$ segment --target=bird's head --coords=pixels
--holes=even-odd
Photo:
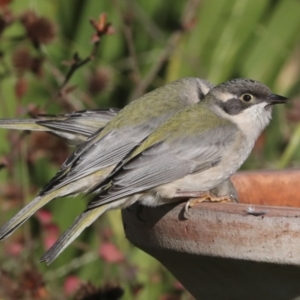
[[[244,79],[240,78],[227,81],[212,88],[205,98],[210,107],[220,116],[233,122],[244,131],[247,130],[255,130],[255,132],[261,132],[269,122],[271,118],[271,114],[273,105],[281,103],[286,103],[287,98],[273,93],[271,91],[267,86],[257,81],[249,79]]]

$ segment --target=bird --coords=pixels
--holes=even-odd
[[[178,112],[161,125],[140,144],[135,147],[107,178],[104,189],[99,189],[101,184],[97,187],[99,192],[88,205],[86,210],[77,218],[74,223],[42,257],[40,260],[49,264],[86,228],[107,210],[127,207],[138,201],[141,205],[156,206],[177,201],[183,198],[196,197],[206,199],[208,192],[226,180],[237,171],[249,155],[257,138],[270,121],[273,105],[287,102],[287,98],[279,95],[273,94],[269,88],[260,82],[250,79],[239,78],[227,81],[210,89],[203,100]],[[190,199],[185,206],[191,205],[194,200],[198,203],[199,199]],[[216,196],[212,201],[218,201]]]
[[[85,142],[81,143],[71,155],[66,159],[61,168],[56,174],[44,187],[37,196],[23,208],[10,220],[0,228],[0,240],[9,236],[39,209],[52,200],[59,197],[76,195],[80,193],[90,193],[97,185],[101,184],[114,169],[121,160],[133,149],[137,146],[152,132],[169,118],[177,112],[187,107],[200,101],[213,85],[205,80],[197,78],[183,78],[156,89],[144,95],[126,106],[114,117],[109,121],[105,127],[95,131]]]
[[[51,133],[62,138],[72,145],[78,145],[85,141],[93,133],[101,128],[104,128],[108,121],[110,121],[120,110],[116,108],[109,108],[105,109],[100,109],[77,111],[71,113],[59,115],[38,115],[37,118],[27,119],[0,119],[0,128],[34,131],[43,131]]]

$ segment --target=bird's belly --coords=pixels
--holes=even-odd
[[[247,157],[253,146],[252,144],[243,139],[243,135],[241,137],[242,142],[233,144],[231,149],[229,149],[223,156],[222,160],[219,164],[204,171],[187,175],[184,177],[175,181],[158,186],[152,189],[145,194],[138,200],[143,204],[149,206],[155,206],[167,203],[179,201],[175,196],[177,192],[208,192],[227,179],[240,168],[241,165]],[[241,151],[242,155],[232,155],[238,148]]]
[[[173,198],[177,192],[204,192],[209,191],[217,186],[217,185],[226,180],[233,174],[236,169],[234,168],[225,168],[221,165],[216,166],[205,171],[188,175],[180,179],[173,182],[162,185],[155,188],[155,192],[156,191],[160,198],[164,198],[169,199]]]

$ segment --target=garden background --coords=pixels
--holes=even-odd
[[[0,0],[0,118],[30,118],[40,113],[59,114],[80,110],[107,107],[121,108],[144,93],[173,80],[187,76],[202,77],[216,84],[232,78],[246,77],[258,80],[266,84],[276,93],[293,98],[290,105],[275,107],[272,123],[259,139],[243,169],[276,169],[299,166],[300,148],[300,2],[296,0],[201,0],[172,1],[150,0],[63,0]],[[123,299],[135,299],[186,300],[192,298],[161,264],[129,243],[125,238],[119,211],[109,212],[88,229],[49,267],[38,262],[41,255],[73,221],[84,208],[88,199],[78,195],[74,198],[57,199],[40,211],[9,238],[0,244],[0,299],[101,299],[100,295],[111,292],[109,299],[117,299],[124,289]],[[0,130],[0,223],[7,221],[26,203],[34,198],[40,189],[50,180],[73,149],[57,137],[42,133],[23,133],[9,130]],[[70,69],[86,58],[87,62],[69,77]],[[89,293],[99,296],[98,298],[86,298]]]

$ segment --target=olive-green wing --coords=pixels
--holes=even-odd
[[[223,152],[234,139],[237,132],[236,126],[228,122],[226,125],[212,129],[208,129],[196,135],[183,137],[166,141],[160,141],[139,153],[124,164],[114,175],[111,180],[110,187],[105,193],[94,200],[88,205],[88,209],[102,205],[136,193],[149,190],[163,184],[169,183],[194,173],[203,171],[219,163]]]

